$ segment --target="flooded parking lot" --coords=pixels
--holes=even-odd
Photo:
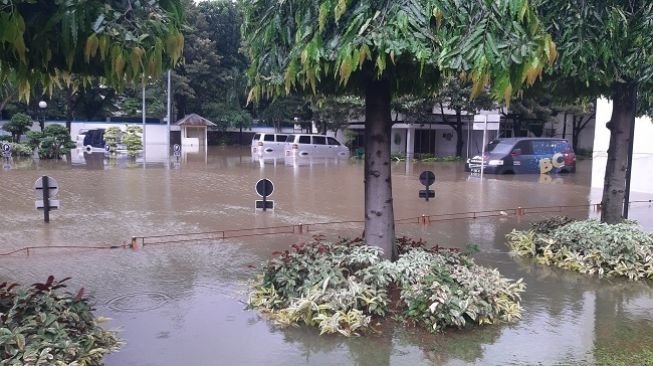
[[[273,251],[309,239],[312,234],[360,236],[363,207],[362,162],[353,160],[252,160],[248,148],[217,148],[183,157],[179,161],[148,163],[110,162],[101,154],[81,154],[72,165],[64,162],[18,162],[0,173],[0,253],[28,246],[76,245],[89,247],[127,244],[133,236],[142,236],[350,221],[342,224],[309,225],[309,232],[186,242],[127,250],[33,250],[28,257],[23,252],[0,258],[0,279],[30,284],[52,274],[60,278],[72,276],[71,289],[83,287],[93,296],[98,314],[114,319],[107,326],[118,329],[127,345],[105,360],[108,366],[137,365],[416,365],[593,364],[599,351],[617,349],[642,349],[653,345],[653,290],[650,282],[632,283],[621,280],[601,280],[532,264],[508,255],[503,236],[515,227],[522,228],[545,214],[443,221],[424,225],[406,222],[397,225],[397,234],[423,238],[445,246],[463,247],[472,242],[480,247],[477,262],[497,268],[509,278],[523,278],[528,288],[523,297],[523,319],[517,323],[470,330],[453,330],[437,335],[389,323],[383,325],[381,334],[351,339],[318,335],[317,330],[301,328],[279,329],[245,306],[249,279],[257,272],[255,267]],[[485,182],[464,172],[461,163],[396,163],[392,169],[396,219],[457,212],[512,209],[522,207],[584,205],[600,201],[600,193],[589,189],[590,163],[582,161],[576,174],[561,176],[486,176]],[[46,225],[34,207],[33,181],[41,175],[50,175],[59,181],[61,210],[51,213],[51,223]],[[254,183],[263,177],[274,181],[275,210],[264,213],[254,211]],[[436,173],[435,198],[427,202],[418,198],[420,172],[431,169]],[[648,231],[653,230],[653,209],[647,204],[637,204],[630,211]],[[597,215],[592,206],[563,210],[566,214],[578,217]],[[632,199],[651,199],[634,193]]]

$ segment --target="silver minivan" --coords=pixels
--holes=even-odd
[[[282,157],[284,153],[285,142],[288,135],[286,134],[264,133],[256,133],[253,137],[251,147],[252,154],[256,154],[260,156],[275,156]]]
[[[335,138],[323,135],[301,134],[297,134],[293,135],[288,135],[285,145],[285,157],[349,157],[349,149]]]

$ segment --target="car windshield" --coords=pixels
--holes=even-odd
[[[514,144],[512,143],[505,142],[498,140],[494,140],[488,144],[486,148],[486,152],[496,154],[507,154],[511,152]]]

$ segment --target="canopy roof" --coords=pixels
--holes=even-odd
[[[175,125],[180,126],[206,127],[211,126],[217,126],[216,124],[205,118],[199,115],[194,113],[187,115],[181,119],[176,122]]]

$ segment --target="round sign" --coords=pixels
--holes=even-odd
[[[49,196],[51,197],[56,196],[59,190],[58,182],[53,178],[49,177],[46,176],[47,179],[48,177]],[[43,177],[39,177],[35,182],[34,184],[34,188],[36,192],[36,197],[38,198],[42,197],[43,193]]]
[[[181,150],[181,146],[178,144],[174,144],[173,147],[173,151],[176,152],[180,152]]]
[[[256,192],[262,197],[271,195],[273,191],[273,184],[270,180],[266,179],[262,179],[257,182],[256,187]]]
[[[433,184],[435,180],[435,174],[431,171],[425,171],[420,174],[419,179],[422,185],[427,186],[429,186]]]
[[[105,149],[106,152],[110,152],[111,150],[111,149],[110,145],[105,145],[104,149]]]
[[[2,146],[2,151],[5,152],[10,152],[11,150],[11,146],[9,144],[5,143]]]

